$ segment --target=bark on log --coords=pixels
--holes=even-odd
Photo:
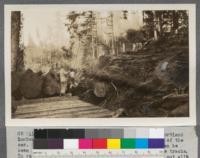
[[[22,73],[18,72],[12,72],[11,77],[11,84],[12,98],[15,100],[19,100],[23,97],[22,96],[20,89],[20,83],[22,75]]]
[[[168,110],[172,110],[180,106],[187,104],[189,101],[189,95],[187,94],[180,95],[172,94],[170,96],[169,94],[167,98],[165,97],[164,96],[163,102],[161,107]]]
[[[172,116],[177,117],[181,117],[185,116],[183,117],[189,116],[189,105],[188,104],[184,104],[184,105],[179,106],[173,110],[171,111],[170,116],[171,116],[174,117]]]
[[[107,88],[106,83],[102,82],[98,82],[98,80],[94,85],[94,92],[95,96],[100,97],[105,97],[106,95]]]
[[[35,73],[31,70],[27,70],[22,76],[20,84],[20,90],[23,96],[27,99],[32,99],[41,97],[42,93],[43,77],[39,75],[36,73]]]
[[[51,71],[50,70],[44,78],[43,88],[42,92],[43,90],[43,95],[47,97],[52,96],[59,95],[60,93],[60,85],[58,75],[57,76],[56,72]]]

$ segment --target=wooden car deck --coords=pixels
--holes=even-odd
[[[103,118],[112,117],[113,112],[107,109],[97,106],[94,105],[90,103],[85,102],[76,97],[55,97],[51,98],[39,99],[29,100],[25,100],[18,102],[17,110],[13,113],[12,117],[15,118],[21,119],[28,118]]]

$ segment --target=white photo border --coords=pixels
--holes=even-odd
[[[96,127],[105,126],[196,126],[196,4],[44,4],[40,4],[28,5],[22,4],[24,5],[4,5],[4,56],[5,90],[5,104],[6,126],[71,126],[81,126],[92,126]],[[189,12],[189,117],[159,117],[125,118],[57,118],[53,118],[21,119],[15,119],[11,117],[11,11],[22,11],[27,9],[34,8],[40,9],[56,10],[54,9],[63,10],[95,10],[99,11],[122,10],[188,10]]]

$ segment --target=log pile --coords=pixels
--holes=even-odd
[[[58,78],[57,73],[50,70],[46,75],[42,75],[42,73],[41,72],[35,73],[31,70],[29,69],[24,72],[12,72],[12,79],[11,83],[12,83],[11,87],[12,91],[12,111],[14,112],[16,109],[17,104],[15,104],[18,100],[27,99],[34,99],[38,98],[54,96],[59,95],[60,89],[60,84]]]
[[[121,54],[117,56],[103,56],[99,58],[98,64],[83,71],[79,84],[71,90],[72,94],[78,96],[83,100],[117,112],[115,116],[120,117],[162,117],[166,116],[177,117],[182,117],[189,116],[189,50],[187,46],[179,45],[171,41],[169,42],[157,43],[155,42],[148,45],[137,52]],[[14,104],[17,100],[50,97],[59,95],[60,89],[59,78],[56,72],[50,70],[47,74],[35,73],[29,69],[24,72],[12,72],[12,101]],[[13,112],[16,108],[13,103]]]

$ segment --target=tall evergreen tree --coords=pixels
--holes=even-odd
[[[24,67],[24,48],[21,44],[20,42],[21,38],[22,19],[22,15],[20,11],[12,11],[11,14],[11,70],[14,71],[22,71]]]

